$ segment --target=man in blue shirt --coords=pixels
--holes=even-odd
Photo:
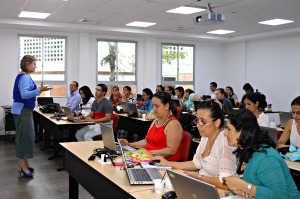
[[[78,88],[79,87],[78,82],[74,81],[70,84],[69,89],[70,87],[70,94],[67,99],[66,107],[69,107],[72,111],[76,110],[80,110],[80,109],[79,105],[82,99],[79,93]]]

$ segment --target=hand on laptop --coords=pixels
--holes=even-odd
[[[158,155],[159,156],[155,156],[155,153],[154,156],[151,160],[151,161],[156,160],[161,161],[154,164],[157,166],[169,166],[169,161],[167,160],[163,157]]]
[[[129,144],[129,142],[125,139],[120,139],[120,143],[121,145],[125,145],[128,146]]]

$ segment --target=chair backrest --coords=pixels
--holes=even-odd
[[[181,139],[182,144],[181,153],[180,153],[181,155],[178,161],[183,162],[188,160],[190,148],[190,133],[186,131],[183,131],[182,140]]]
[[[137,101],[138,103],[138,108],[141,108],[142,104],[143,106],[143,101],[139,100]]]
[[[176,109],[177,109],[177,113],[176,117],[179,122],[182,112],[182,108],[177,106]]]
[[[119,117],[118,115],[113,113],[112,115],[113,125],[113,131],[116,132],[118,123]]]

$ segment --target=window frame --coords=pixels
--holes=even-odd
[[[65,66],[64,75],[64,81],[50,80],[44,80],[44,78],[42,78],[42,81],[38,80],[34,80],[34,81],[36,85],[40,85],[43,82],[44,85],[61,85],[66,87],[66,91],[65,96],[51,96],[51,92],[50,91],[50,96],[52,97],[59,98],[63,98],[67,97],[68,93],[67,77],[68,67],[67,62],[67,58],[68,50],[67,52],[68,41],[67,36],[63,36],[47,35],[26,34],[25,34],[18,34],[18,38],[19,44],[18,42],[19,48],[19,52],[18,57],[19,55],[19,60],[23,59],[20,57],[21,53],[20,44],[20,38],[22,37],[41,38],[43,39],[46,38],[64,39],[65,41],[65,47],[64,62]],[[44,47],[43,45],[42,51],[42,55],[43,59],[45,59],[44,54]],[[19,68],[18,70],[20,71],[20,66],[17,67]],[[42,75],[44,75],[43,73]]]
[[[97,47],[96,56],[96,80],[97,84],[102,83],[103,83],[108,86],[117,86],[122,85],[120,86],[131,85],[135,85],[137,88],[138,76],[138,42],[136,41],[131,40],[113,39],[105,39],[97,38],[97,44],[96,42]],[[98,67],[100,64],[100,60],[98,59],[98,55],[99,51],[98,44],[99,41],[104,42],[115,42],[134,43],[135,45],[135,71],[134,75],[135,77],[135,81],[99,81],[98,78]]]
[[[161,72],[161,84],[164,85],[168,86],[169,85],[193,85],[194,89],[195,87],[195,62],[196,46],[192,44],[173,43],[169,42],[162,42],[160,46],[160,54]],[[193,47],[193,81],[177,81],[179,80],[173,81],[164,81],[163,72],[163,68],[162,55],[163,49],[161,48],[165,45],[175,46],[180,47],[180,46],[189,47]],[[177,67],[178,69],[180,62],[179,64],[179,59],[177,56]]]

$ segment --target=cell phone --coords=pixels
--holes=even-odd
[[[91,155],[88,159],[88,161],[94,161],[95,157],[95,155]]]

